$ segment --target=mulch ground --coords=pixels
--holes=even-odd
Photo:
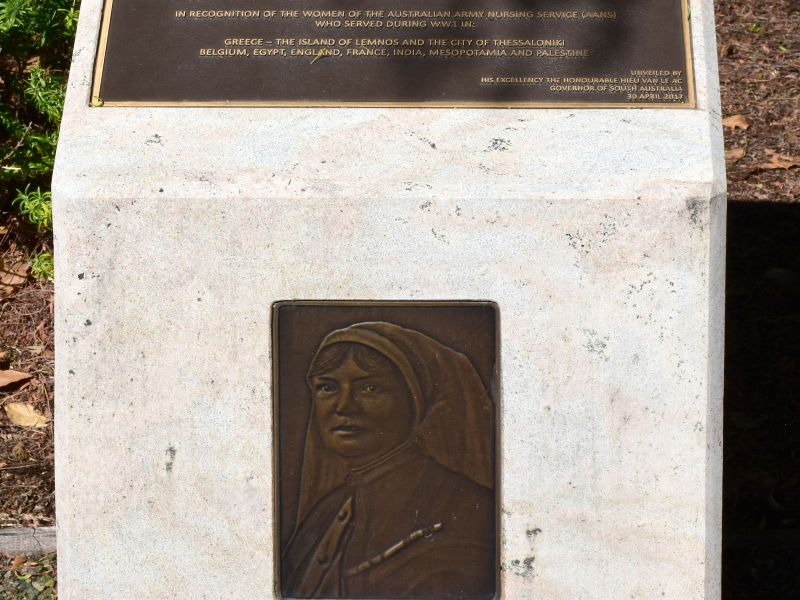
[[[762,2],[743,0],[717,0],[718,49],[723,115],[730,118],[740,115],[739,126],[725,128],[729,200],[737,201],[799,202],[800,198],[800,0],[766,0]],[[777,165],[796,163],[787,169]]]
[[[723,116],[731,118],[725,128],[730,201],[726,364],[724,581],[725,599],[800,598],[800,396],[800,180],[800,0],[721,0],[716,4]],[[6,297],[0,297],[0,368],[28,372],[30,380],[0,389],[0,407],[12,402],[27,403],[49,419],[53,409],[53,285],[29,280]],[[44,428],[15,427],[0,410],[0,527],[53,525],[54,521],[52,421]],[[0,212],[0,256],[7,265],[25,257],[35,245],[35,235],[8,212]]]
[[[0,370],[11,369],[29,374],[30,379],[0,388],[0,406],[4,407],[12,403],[28,404],[49,421],[45,427],[23,427],[15,425],[7,418],[5,411],[0,414],[0,527],[43,526],[54,524],[53,431],[52,425],[54,348],[53,343],[53,284],[28,280],[14,289],[0,288],[0,314]],[[8,213],[0,213],[0,226],[7,231],[0,235],[0,258],[7,265],[23,262],[36,242],[36,235]]]
[[[800,376],[800,0],[769,0],[762,2],[719,0],[717,4],[718,45],[723,115],[730,126],[724,127],[729,199],[727,276],[724,455],[723,594],[725,600],[790,600],[800,596]]]

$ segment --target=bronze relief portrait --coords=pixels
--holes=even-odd
[[[277,466],[279,585],[283,598],[494,598],[496,591],[496,528],[495,443],[496,309],[490,303],[340,303],[288,302],[275,305],[273,316],[276,389],[276,460]]]

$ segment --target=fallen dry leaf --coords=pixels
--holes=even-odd
[[[0,258],[0,297],[8,297],[15,291],[17,287],[24,283],[27,279],[27,275],[30,267],[28,263],[24,261],[11,263],[7,265]]]
[[[40,428],[48,425],[48,419],[29,404],[20,402],[12,402],[6,404],[4,408],[7,416],[12,423],[19,426]]]
[[[25,557],[22,555],[16,555],[12,561],[10,566],[10,570],[13,571],[17,570],[25,561]]]
[[[758,167],[762,169],[788,169],[800,166],[800,158],[782,154],[776,152],[771,150],[766,150],[768,157],[768,162],[759,164]]]
[[[725,151],[725,159],[726,163],[730,165],[735,163],[739,160],[745,156],[745,149],[742,147],[736,147],[729,150]]]
[[[740,114],[735,114],[737,115],[732,115],[725,118],[722,121],[723,126],[735,130],[737,129],[746,130],[750,127],[750,123],[744,116]]]
[[[11,370],[0,370],[0,388],[4,387],[11,384],[28,379],[32,377],[30,374],[23,372]]]
[[[12,456],[15,460],[20,461],[24,461],[29,458],[29,454],[25,445],[21,440],[14,447],[12,451]]]

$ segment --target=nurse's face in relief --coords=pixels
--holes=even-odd
[[[367,463],[377,458],[406,441],[411,434],[414,423],[414,410],[411,395],[399,370],[387,359],[374,366],[358,364],[354,357],[352,347],[339,364],[310,377],[315,421],[320,436],[326,447],[355,465]]]

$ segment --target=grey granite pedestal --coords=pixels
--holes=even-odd
[[[56,463],[60,598],[65,600],[275,598],[270,307],[274,301],[296,299],[491,300],[500,310],[500,599],[719,598],[725,184],[711,1],[691,3],[697,109],[571,110],[89,107],[91,79],[102,2],[83,1],[53,185],[56,259]]]

